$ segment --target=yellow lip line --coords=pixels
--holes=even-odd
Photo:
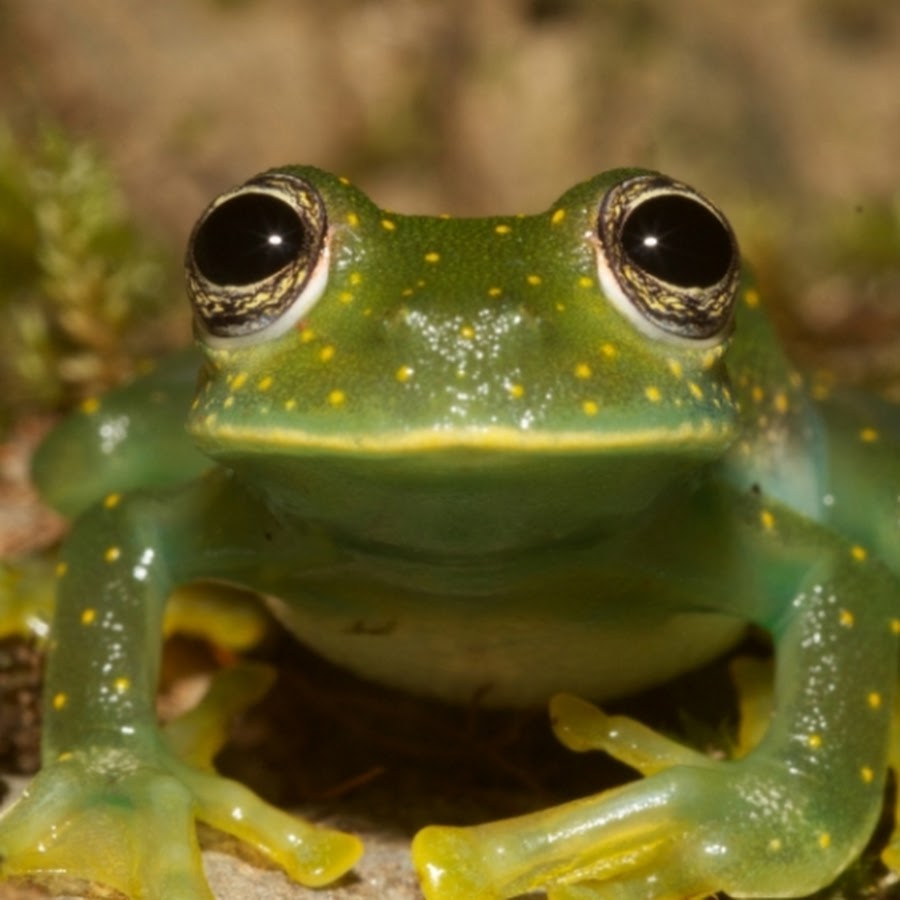
[[[322,435],[286,428],[257,429],[225,425],[193,429],[194,436],[202,444],[232,444],[239,448],[259,447],[277,449],[314,450],[385,455],[399,451],[430,451],[459,449],[492,450],[564,451],[579,452],[652,449],[657,448],[725,447],[734,438],[734,429],[728,424],[718,428],[708,421],[698,426],[687,424],[672,429],[660,428],[632,431],[597,433],[578,431],[544,432],[501,427],[488,427],[481,429],[418,429],[409,431],[359,435]]]

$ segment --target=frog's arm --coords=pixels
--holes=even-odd
[[[243,580],[245,570],[265,559],[300,570],[331,561],[334,554],[329,544],[287,529],[250,496],[239,489],[227,472],[219,471],[182,488],[122,497],[112,495],[81,517],[63,548],[57,610],[48,654],[42,772],[0,824],[0,872],[3,876],[58,871],[108,884],[134,897],[193,900],[210,896],[200,865],[194,822],[199,819],[255,845],[302,883],[321,885],[352,867],[361,852],[358,839],[311,825],[270,807],[239,784],[220,778],[207,765],[209,753],[197,744],[214,740],[201,734],[186,749],[196,765],[186,763],[157,728],[154,707],[164,606],[172,586],[201,576]],[[184,733],[175,737],[179,753],[185,749]]]
[[[602,794],[522,818],[465,829],[434,827],[421,831],[414,842],[414,857],[430,900],[509,897],[542,888],[555,900],[678,898],[700,896],[722,890],[736,897],[803,896],[829,883],[861,852],[878,818],[884,784],[897,657],[896,578],[868,552],[790,510],[720,486],[719,496],[680,525],[674,520],[653,536],[654,563],[698,597],[716,596],[715,584],[728,586],[713,608],[753,620],[771,631],[776,647],[775,714],[763,741],[743,759],[718,762],[652,734],[629,720],[608,719],[582,704],[559,698],[554,704],[557,730],[572,747],[603,749],[641,770],[648,778]]]
[[[126,490],[184,483],[210,467],[209,459],[194,448],[184,424],[203,358],[194,346],[157,363],[150,372],[100,398],[87,400],[49,434],[36,452],[32,476],[46,502],[72,517],[103,497]],[[166,629],[200,634],[223,646],[241,650],[259,641],[265,620],[256,609],[221,586],[193,585],[176,591],[166,610]],[[54,604],[53,563],[47,559],[4,560],[0,566],[0,635],[19,633],[45,637]]]
[[[208,459],[195,449],[185,430],[185,421],[202,361],[198,351],[191,347],[159,363],[147,374],[99,398],[89,398],[51,433],[38,449],[33,462],[33,477],[44,499],[65,515],[74,516],[108,493],[136,488],[169,485],[190,480],[210,465]]]

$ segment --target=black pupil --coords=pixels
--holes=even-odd
[[[723,279],[733,263],[734,249],[730,235],[720,220],[706,207],[693,199],[677,194],[655,196],[643,201],[629,214],[622,227],[621,238],[624,250],[633,263],[657,278],[680,287],[710,287]]]
[[[269,194],[248,192],[225,201],[212,212],[199,227],[194,237],[192,253],[197,268],[206,279],[218,285],[245,285],[259,281],[274,274],[296,259],[309,245],[308,235],[298,214],[289,204]]]

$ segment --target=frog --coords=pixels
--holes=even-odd
[[[892,740],[900,615],[900,418],[896,405],[799,372],[783,350],[728,219],[707,197],[685,183],[647,168],[614,169],[581,182],[539,214],[471,218],[398,214],[381,208],[347,179],[305,165],[269,170],[217,196],[200,216],[188,242],[185,267],[195,346],[129,387],[86,401],[40,447],[33,471],[44,496],[75,521],[60,551],[46,673],[42,770],[0,822],[0,878],[68,874],[142,898],[209,898],[194,825],[200,821],[251,844],[303,886],[330,884],[354,868],[363,849],[356,836],[281,811],[212,767],[228,712],[266,688],[257,673],[226,670],[197,710],[163,729],[153,708],[168,598],[180,586],[206,583],[241,587],[259,595],[303,645],[370,680],[443,700],[505,707],[548,703],[555,734],[574,751],[604,751],[634,768],[641,777],[574,801],[482,825],[429,824],[412,839],[412,858],[427,900],[496,900],[541,891],[553,900],[689,898],[724,890],[734,897],[803,896],[832,882],[862,853],[882,809],[887,772],[900,756]],[[722,656],[750,627],[770,636],[774,658],[771,708],[754,739],[730,757],[712,756],[594,703],[634,693]]]

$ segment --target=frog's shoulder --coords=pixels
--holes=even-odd
[[[42,495],[50,504],[67,515],[74,515],[107,494],[136,488],[176,483],[199,474],[210,462],[193,447],[184,426],[202,359],[192,346],[154,365],[150,371],[124,386],[101,396],[88,398],[53,430],[38,449],[33,464],[33,477]]]

